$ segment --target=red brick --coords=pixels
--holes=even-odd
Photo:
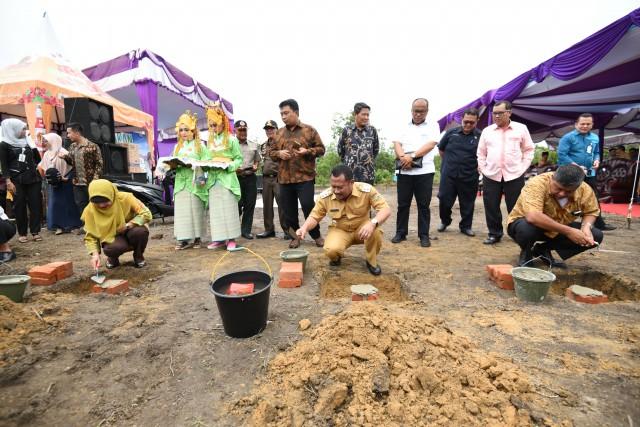
[[[284,279],[280,276],[278,283],[278,287],[283,288],[293,288],[300,287],[302,283],[302,279]]]
[[[370,301],[377,300],[378,298],[378,293],[374,293],[376,294],[363,295],[357,294],[352,294],[352,296],[351,300],[354,301]]]
[[[32,277],[46,278],[51,277],[56,277],[56,269],[52,267],[46,266],[48,265],[45,265],[41,266],[36,266],[29,270],[28,275]]]
[[[254,283],[232,283],[229,288],[227,295],[243,295],[252,294],[254,291]]]
[[[514,267],[508,264],[498,264],[496,265],[486,265],[485,267],[488,273],[489,273],[489,276],[493,281],[496,276],[495,275],[496,270],[500,268],[506,268],[510,269]]]
[[[280,271],[279,276],[280,279],[289,280],[294,280],[302,282],[303,276],[303,266],[302,262],[282,262]]]
[[[61,280],[73,275],[73,263],[70,261],[61,261],[59,262],[55,262],[47,264],[46,267],[51,267],[55,269],[56,273],[57,280]]]
[[[494,270],[494,281],[497,286],[502,289],[509,290],[514,290],[514,285],[513,278],[511,273],[512,267],[508,266],[509,267],[499,267]]]
[[[95,284],[92,289],[92,293],[101,293],[116,294],[128,291],[129,289],[128,281],[126,280],[111,279],[106,281],[101,285]]]
[[[56,279],[55,277],[49,277],[45,278],[37,277],[31,277],[30,284],[36,286],[49,286],[55,284],[57,280]]]
[[[570,288],[567,288],[565,292],[566,297],[577,302],[591,304],[597,304],[609,302],[608,297],[606,294],[595,296],[586,296],[578,295],[573,293]]]

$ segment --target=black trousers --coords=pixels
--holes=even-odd
[[[102,249],[105,255],[114,261],[118,260],[119,256],[126,252],[133,251],[134,262],[139,262],[144,261],[144,255],[143,255],[147,245],[149,236],[149,230],[143,226],[135,226],[124,233],[116,235],[114,241],[108,244],[103,244]]]
[[[0,219],[0,244],[6,243],[15,235],[16,231],[16,227],[8,220]]]
[[[239,216],[241,216],[241,234],[250,234],[251,232],[257,195],[257,178],[255,174],[244,176],[238,176],[241,192],[241,196],[238,202]]]
[[[533,225],[528,222],[524,218],[520,218],[510,224],[507,229],[509,236],[516,241],[522,250],[532,251],[531,250],[535,242],[543,242],[541,249],[555,250],[562,259],[565,260],[593,247],[584,247],[577,244],[572,241],[564,235],[560,234],[553,238],[544,234],[544,230]],[[592,228],[592,233],[595,241],[601,243],[603,239],[603,232],[596,228]],[[568,225],[579,230],[581,223],[574,222]]]
[[[439,213],[442,224],[450,225],[452,221],[452,209],[457,197],[459,203],[461,219],[459,225],[460,230],[472,228],[473,217],[475,201],[478,189],[478,178],[471,180],[463,180],[445,175],[441,177],[438,195],[439,201]]]
[[[489,236],[493,236],[500,239],[503,236],[502,215],[500,207],[502,195],[504,194],[508,214],[510,213],[516,203],[525,182],[524,175],[511,181],[495,181],[483,176],[483,201],[487,226],[489,231]]]
[[[399,174],[397,182],[397,196],[398,208],[396,226],[396,235],[406,236],[408,233],[408,223],[411,204],[413,197],[415,197],[418,211],[418,233],[419,237],[429,237],[430,219],[430,204],[434,177],[434,173],[414,175]]]
[[[19,236],[26,236],[29,228],[31,234],[37,234],[41,231],[42,211],[42,183],[39,181],[31,184],[15,184],[16,190],[14,197],[14,214],[17,226]]]
[[[314,199],[314,180],[298,183],[284,184],[280,184],[280,197],[284,211],[286,225],[296,230],[300,227],[298,215],[298,199],[300,202],[305,220],[312,210],[315,204]],[[313,239],[317,239],[321,237],[319,225],[309,231],[309,234]]]
[[[280,194],[280,188],[276,176],[263,176],[263,186],[262,193],[263,207],[264,229],[265,233],[270,233],[275,232],[274,219],[274,199],[276,200],[278,207],[278,215],[281,228],[286,233],[286,224],[284,214],[284,210],[281,203]]]
[[[597,184],[597,180],[596,177],[585,177],[584,183],[585,182],[591,187],[595,194],[597,201],[599,197],[599,196],[596,184]],[[595,223],[594,221],[594,226],[601,229],[604,227],[605,223],[602,216],[602,212],[601,211],[598,217],[597,217]],[[598,206],[600,209],[600,205],[598,200]]]
[[[88,186],[78,185],[74,185],[73,188],[74,200],[79,211],[81,216],[89,201]]]

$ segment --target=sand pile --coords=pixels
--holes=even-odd
[[[350,425],[393,426],[447,425],[510,426],[530,425],[529,413],[512,405],[511,399],[524,400],[531,387],[525,376],[507,361],[480,353],[467,339],[453,335],[439,320],[383,307],[374,303],[353,304],[345,312],[326,318],[292,349],[275,357],[270,364],[266,374],[251,395],[232,404],[232,412],[246,418],[248,424],[260,426],[346,426]]]

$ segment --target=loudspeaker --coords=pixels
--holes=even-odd
[[[84,136],[91,141],[98,144],[115,143],[115,137],[113,111],[112,106],[107,105],[89,98],[64,98],[65,120],[67,124],[74,122],[80,123],[84,130]]]
[[[119,176],[128,174],[128,151],[126,146],[115,144],[102,144],[101,146],[104,163],[104,175],[114,175]]]

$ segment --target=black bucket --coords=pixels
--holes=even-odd
[[[259,271],[240,271],[221,276],[210,284],[211,291],[215,296],[216,303],[221,317],[225,333],[230,337],[239,338],[248,338],[261,332],[266,328],[271,285],[273,281],[269,274]],[[227,291],[232,283],[254,283],[254,293],[245,295],[228,295]]]

